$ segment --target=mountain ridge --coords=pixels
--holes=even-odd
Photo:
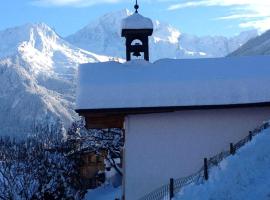
[[[243,56],[262,55],[270,55],[270,30],[268,31],[267,31],[261,35],[250,40],[245,44],[235,51],[228,55],[229,56]]]
[[[18,27],[8,29],[0,32],[1,39],[0,46],[0,112],[1,110],[0,118],[1,122],[0,135],[18,135],[18,137],[31,134],[35,131],[35,126],[45,126],[46,124],[55,125],[60,121],[66,129],[79,116],[75,113],[74,108],[77,74],[77,66],[82,63],[109,61],[111,58],[99,55],[77,48],[65,41],[53,31],[50,27],[43,23],[40,24],[28,24]],[[3,51],[6,49],[10,51]]]
[[[225,56],[238,48],[250,39],[258,35],[257,30],[252,30],[244,32],[234,37],[228,38],[221,36],[208,36],[200,37],[182,33],[176,28],[166,23],[157,20],[153,20],[154,28],[154,33],[150,40],[150,57],[152,61],[165,57],[168,58],[198,58],[221,57]],[[92,52],[99,54],[106,54],[104,55],[125,58],[125,42],[120,33],[122,19],[133,14],[127,9],[126,9],[106,14],[102,16],[98,19],[91,22],[77,32],[66,37],[65,39],[74,45]]]

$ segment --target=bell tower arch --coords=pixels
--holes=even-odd
[[[131,60],[131,56],[140,57],[142,52],[144,55],[144,59],[148,61],[149,61],[149,38],[153,33],[153,24],[151,19],[144,17],[138,13],[139,6],[136,0],[136,5],[134,6],[135,10],[135,13],[128,17],[122,20],[122,31],[121,35],[126,38],[126,60],[129,61]],[[141,41],[139,42],[133,42],[135,41]]]

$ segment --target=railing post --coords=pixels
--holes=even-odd
[[[235,149],[233,143],[230,143],[230,154],[233,155],[235,154]]]
[[[207,158],[204,158],[204,176],[205,180],[208,180],[209,176],[208,178],[208,163]]]
[[[170,179],[169,192],[169,196],[170,200],[174,197],[174,179],[172,178]]]
[[[249,141],[253,140],[252,139],[252,131],[250,131],[249,134]]]

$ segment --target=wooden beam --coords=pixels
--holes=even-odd
[[[91,129],[99,129],[116,128],[123,128],[124,120],[124,116],[118,116],[114,115],[110,116],[108,115],[106,116],[100,116],[94,117],[96,116],[89,117],[85,116],[86,124],[86,128]]]
[[[125,116],[130,115],[145,114],[164,113],[187,110],[200,110],[223,109],[228,109],[243,108],[270,107],[270,102],[260,102],[258,103],[241,104],[219,105],[209,105],[185,106],[163,107],[153,107],[131,108],[123,108],[101,109],[80,109],[75,111],[81,116],[85,117],[86,121],[87,128],[97,129],[116,128],[123,128],[124,120]]]

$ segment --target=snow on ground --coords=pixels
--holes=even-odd
[[[262,134],[255,137],[253,141],[245,146],[237,152],[237,154],[228,158],[221,162],[219,166],[211,169],[209,181],[199,185],[190,185],[183,189],[182,192],[177,195],[176,200],[241,200],[245,199],[246,200],[270,200],[270,191],[269,187],[270,183],[270,169],[269,171],[270,163],[270,128]]]
[[[101,187],[94,190],[89,190],[84,199],[85,200],[113,200],[117,198],[121,199],[122,192],[120,187],[118,188],[113,188],[113,187],[108,185],[108,186]]]

